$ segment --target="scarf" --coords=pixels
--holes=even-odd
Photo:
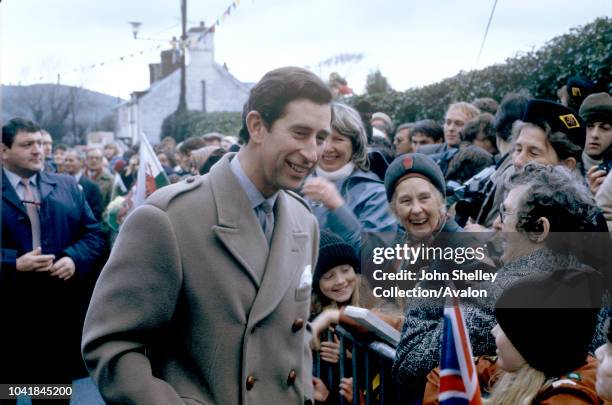
[[[352,174],[355,169],[355,166],[353,162],[349,161],[349,162],[339,169],[332,172],[326,171],[317,166],[315,170],[317,175],[318,176],[326,178],[331,181],[334,182],[348,178]]]
[[[585,173],[592,167],[601,164],[603,161],[603,159],[595,159],[591,157],[588,155],[583,151],[582,155],[582,159]]]

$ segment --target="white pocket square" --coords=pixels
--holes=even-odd
[[[311,265],[307,265],[304,269],[300,279],[299,287],[297,288],[301,288],[309,286],[312,284],[312,269]]]

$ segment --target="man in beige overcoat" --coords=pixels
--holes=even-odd
[[[312,270],[317,262],[318,230],[316,221],[302,199],[289,190],[297,189],[317,163],[316,147],[331,131],[331,92],[318,77],[301,68],[280,68],[266,74],[252,90],[244,110],[241,136],[246,144],[238,154],[226,155],[206,176],[189,178],[182,182],[159,190],[129,216],[123,226],[110,257],[96,285],[85,323],[82,345],[84,360],[107,403],[137,404],[311,404],[313,396],[308,324]]]

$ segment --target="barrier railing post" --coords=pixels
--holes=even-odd
[[[370,372],[371,370],[370,357],[369,350],[365,349],[364,352],[364,358],[365,380],[365,397],[366,405],[370,405],[372,400],[373,388],[372,380],[372,376]]]
[[[326,368],[327,372],[327,379],[326,383],[329,390],[330,389],[336,385],[336,382],[334,376],[334,368],[328,363]],[[328,329],[327,334],[327,341],[329,342],[333,342],[334,334],[331,330]]]
[[[345,334],[339,334],[339,371],[339,378],[340,380],[345,377],[345,368],[346,354],[344,341],[345,341]],[[339,395],[339,404],[344,405],[345,403],[343,395]],[[337,387],[334,388],[338,389]]]
[[[361,392],[365,392],[365,405],[373,404],[390,405],[399,404],[405,396],[400,387],[394,380],[391,374],[391,369],[395,356],[395,349],[383,342],[367,340],[354,336],[339,324],[334,331],[339,340],[339,361],[337,366],[338,378],[334,372],[334,367],[327,366],[328,372],[324,371],[326,363],[322,362],[318,353],[315,363],[315,369],[326,374],[328,387],[331,392],[337,392],[341,377],[353,377],[353,404],[360,404]],[[351,361],[351,371],[347,370],[347,345],[350,345]],[[346,402],[343,396],[339,395],[339,404],[344,405]],[[328,340],[333,341],[335,337],[330,333]],[[373,383],[377,377],[378,381],[375,388]]]
[[[359,404],[359,380],[360,380],[358,371],[358,349],[357,342],[353,339],[352,356],[352,368],[353,376],[352,374],[353,382],[353,404]]]

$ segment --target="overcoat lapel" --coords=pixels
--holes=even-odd
[[[261,281],[261,276],[265,270],[269,248],[261,227],[245,193],[231,170],[229,158],[225,157],[212,169],[210,175],[212,191],[218,214],[218,225],[213,227],[213,231],[235,259],[240,263],[255,285],[259,288]]]
[[[25,207],[21,201],[15,190],[8,179],[5,175],[2,169],[2,198],[10,203],[18,209],[23,212],[23,214],[27,216],[27,211]]]
[[[41,204],[43,203],[46,198],[53,190],[56,184],[55,180],[50,179],[43,171],[39,175],[40,182],[39,186],[40,192],[40,200]]]
[[[299,277],[304,269],[299,265],[303,262],[298,259],[303,256],[301,252],[306,245],[308,234],[297,227],[297,222],[294,218],[289,206],[288,196],[281,191],[276,202],[275,217],[275,224],[270,253],[266,266],[263,280],[250,313],[248,322],[247,329],[256,324],[270,314],[278,305],[295,278]]]

